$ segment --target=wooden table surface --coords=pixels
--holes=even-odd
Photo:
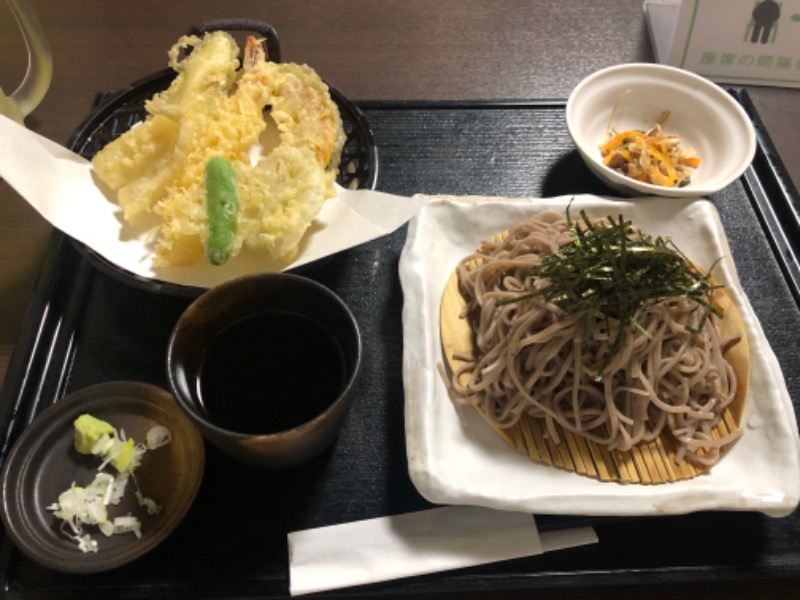
[[[167,49],[195,22],[226,17],[251,18],[269,22],[279,33],[283,60],[308,63],[352,100],[565,99],[576,83],[595,70],[623,62],[654,61],[640,0],[495,0],[491,2],[475,0],[274,0],[261,2],[196,0],[113,2],[106,0],[31,0],[47,33],[54,57],[54,77],[47,97],[25,123],[33,130],[63,145],[90,108],[95,92],[116,90],[167,65]],[[50,227],[4,182],[0,180],[0,383],[4,376],[50,234]],[[662,586],[538,591],[523,596],[535,598],[795,598],[800,594],[800,580]],[[752,87],[749,92],[795,185],[800,184],[800,118],[800,90]],[[0,2],[0,85],[8,94],[21,82],[26,66],[26,49],[7,6]],[[486,597],[512,598],[516,595],[491,594]]]

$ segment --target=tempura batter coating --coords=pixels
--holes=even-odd
[[[170,65],[179,73],[169,88],[147,101],[148,118],[99,152],[92,163],[98,176],[115,191],[127,221],[151,211],[164,219],[157,233],[155,266],[184,266],[202,260],[208,231],[204,167],[211,156],[223,155],[231,162],[239,183],[240,212],[230,256],[235,256],[243,246],[267,252],[272,258],[288,262],[296,255],[300,241],[325,199],[335,195],[334,182],[345,138],[340,115],[324,83],[312,69],[304,65],[274,63],[267,61],[260,43],[251,36],[248,40],[243,68],[238,70],[238,46],[226,32],[212,32],[203,37],[183,36],[170,51]],[[278,146],[254,160],[252,150],[257,147],[268,127],[277,127]],[[179,60],[180,50],[192,48],[184,60]],[[270,108],[270,118],[265,118],[264,108]]]

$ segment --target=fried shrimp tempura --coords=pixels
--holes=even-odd
[[[272,258],[287,262],[296,255],[300,241],[325,200],[335,195],[334,182],[345,138],[338,109],[331,99],[326,85],[309,66],[268,62],[259,41],[248,37],[242,69],[238,69],[238,48],[231,35],[216,31],[202,37],[184,36],[169,50],[170,64],[178,74],[170,87],[146,102],[147,119],[101,150],[92,161],[96,174],[115,191],[126,221],[151,211],[164,219],[157,233],[155,266],[175,266],[193,264],[203,259],[208,229],[204,168],[210,157],[220,155],[229,159],[236,175],[240,209],[230,256],[236,256],[243,246],[268,253]],[[278,146],[253,159],[253,149],[259,145],[268,127],[277,128]],[[178,60],[181,49],[193,49],[183,60]],[[265,107],[272,109],[266,118]]]

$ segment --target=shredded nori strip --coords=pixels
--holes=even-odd
[[[556,304],[568,315],[584,312],[597,316],[609,332],[612,324],[619,324],[616,336],[603,360],[597,378],[601,378],[611,358],[626,345],[630,328],[639,326],[635,317],[640,310],[672,298],[685,297],[694,301],[703,312],[701,320],[694,332],[701,331],[710,313],[722,317],[713,302],[713,291],[723,286],[711,282],[710,272],[704,273],[694,266],[669,238],[651,236],[634,230],[631,222],[619,215],[616,219],[610,216],[600,223],[593,223],[584,210],[580,211],[580,223],[573,222],[568,207],[566,213],[567,224],[573,239],[556,253],[543,256],[541,265],[531,269],[528,275],[549,281],[549,286],[502,303],[514,302],[541,295],[548,302]]]

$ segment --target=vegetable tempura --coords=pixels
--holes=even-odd
[[[173,83],[146,103],[147,119],[101,150],[92,161],[96,174],[115,191],[127,222],[152,211],[164,220],[157,230],[155,266],[189,265],[203,260],[209,240],[209,217],[204,174],[209,160],[219,156],[228,160],[235,176],[239,205],[227,256],[235,257],[243,246],[268,253],[272,258],[288,262],[296,255],[299,243],[324,201],[335,195],[334,182],[345,138],[340,116],[325,84],[309,66],[268,61],[260,42],[249,36],[241,69],[237,69],[239,49],[230,34],[218,30],[202,37],[184,36],[169,50],[170,66],[178,73]],[[265,148],[269,128],[278,140],[276,148]],[[179,55],[183,49],[190,50],[181,61]]]

